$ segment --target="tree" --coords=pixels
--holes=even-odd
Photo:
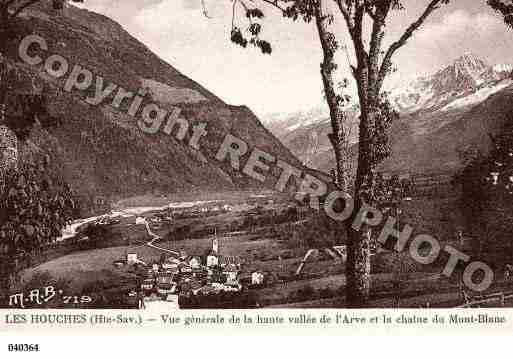
[[[61,234],[61,230],[76,215],[74,195],[68,185],[58,176],[53,174],[57,172],[52,168],[50,156],[39,150],[34,153],[27,154],[23,160],[19,159],[18,150],[27,140],[34,125],[39,122],[44,129],[57,121],[48,114],[45,96],[32,92],[33,78],[21,70],[6,58],[0,58],[0,130],[0,196],[0,261],[2,265],[0,278],[9,279],[18,269],[17,261],[22,258],[29,260],[57,238]],[[9,283],[4,281],[0,286],[0,290],[6,288]],[[20,88],[27,88],[28,84],[28,90],[19,91]],[[6,160],[5,154],[10,155]]]
[[[37,159],[20,164],[17,169],[4,175],[0,184],[0,260],[3,269],[0,278],[7,279],[18,270],[17,260],[23,259],[30,260],[58,238],[61,234],[61,229],[68,224],[74,218],[75,196],[69,186],[57,176],[51,175],[49,156],[41,156]],[[0,290],[5,289],[5,284],[0,286]]]
[[[347,193],[351,187],[354,191],[355,211],[345,225],[349,242],[347,267],[347,302],[350,307],[364,307],[368,301],[370,290],[370,257],[369,250],[371,234],[369,228],[363,228],[359,231],[353,230],[350,225],[361,207],[365,204],[375,205],[378,201],[374,186],[377,167],[390,153],[387,131],[397,114],[392,109],[383,90],[383,84],[388,75],[392,72],[394,55],[411,39],[414,34],[436,10],[449,3],[449,0],[430,0],[415,22],[407,27],[402,35],[392,43],[388,49],[383,48],[387,27],[387,21],[393,11],[406,9],[400,0],[260,0],[260,5],[268,5],[278,10],[287,18],[315,23],[323,53],[323,61],[321,65],[321,75],[330,112],[332,131],[330,138],[336,158],[335,183],[338,189]],[[345,110],[349,97],[345,91],[348,81],[343,81],[340,90],[335,77],[336,64],[335,55],[340,48],[339,39],[346,34],[350,36],[356,64],[351,66],[351,72],[356,83],[360,111],[358,157],[355,182],[349,184],[349,174],[347,170],[347,146],[344,146],[347,138],[348,125]],[[260,8],[252,8],[247,5],[245,0],[233,0],[234,18],[236,13],[235,9],[238,4],[245,10],[245,16],[249,22],[248,32],[244,34],[232,19],[232,41],[244,47],[251,44],[260,48],[263,53],[272,53],[272,46],[260,38],[264,14]],[[339,33],[331,28],[336,15],[345,23],[345,29]],[[369,37],[364,36],[368,25],[371,30]],[[251,1],[252,5],[259,1]]]
[[[59,123],[62,119],[54,117],[49,114],[47,104],[48,98],[43,93],[43,89],[39,88],[35,85],[36,77],[18,68],[15,63],[0,55],[0,127],[9,129],[7,131],[15,135],[16,141],[22,143],[27,140],[34,125],[38,123],[44,128],[49,128]],[[19,146],[17,145],[13,147],[17,150]],[[0,138],[2,143],[5,138]]]
[[[512,212],[513,194],[513,116],[509,115],[497,136],[491,136],[492,148],[488,156],[478,153],[468,160],[468,164],[456,175],[455,182],[462,186],[462,195],[460,204],[469,226],[477,236],[475,236],[474,250],[478,256],[486,243],[486,248],[491,251],[493,248],[505,255],[504,247],[509,247],[513,233],[513,216]],[[483,243],[484,239],[488,242]]]
[[[507,26],[513,28],[513,1],[511,0],[487,0],[487,4],[493,9],[499,13],[504,17],[504,21]]]

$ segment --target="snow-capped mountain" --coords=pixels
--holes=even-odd
[[[410,113],[422,110],[426,111],[447,110],[479,103],[492,94],[497,92],[513,83],[512,78],[513,66],[505,64],[490,66],[474,54],[465,54],[450,65],[430,76],[420,78],[411,82],[404,87],[397,87],[391,91],[390,98],[400,112],[405,113]]]
[[[274,133],[287,133],[295,130],[301,128],[317,125],[329,120],[329,110],[327,106],[320,105],[304,111],[298,111],[291,113],[271,113],[264,116],[262,122]]]
[[[488,134],[494,132],[513,112],[513,66],[508,64],[489,65],[476,55],[465,54],[449,65],[429,76],[425,76],[412,81],[405,86],[395,88],[389,93],[389,98],[402,116],[393,126],[391,133],[393,149],[393,153],[384,166],[389,170],[410,172],[414,171],[425,172],[454,171],[461,165],[459,155],[460,151],[470,146],[478,147],[485,152],[489,139]],[[266,125],[304,164],[328,173],[334,165],[333,151],[327,135],[331,132],[328,108],[317,110],[269,116]],[[358,111],[356,107],[347,110],[348,122],[346,127],[350,133],[350,143],[356,144],[358,137]]]

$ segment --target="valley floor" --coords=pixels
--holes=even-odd
[[[26,270],[22,275],[22,283],[29,283],[38,273],[67,283],[73,292],[79,293],[100,283],[104,290],[125,292],[132,288],[136,288],[137,274],[127,266],[117,267],[112,264],[126,257],[128,253],[137,253],[138,258],[147,263],[158,261],[163,254],[180,253],[202,256],[212,248],[212,239],[217,236],[223,256],[239,256],[243,261],[240,277],[248,279],[256,271],[265,273],[266,284],[258,288],[250,288],[244,291],[255,299],[256,305],[262,307],[344,307],[345,270],[343,259],[335,259],[320,252],[308,260],[300,274],[295,274],[309,248],[304,241],[293,239],[301,234],[302,224],[313,225],[311,213],[289,217],[283,222],[278,221],[278,214],[291,207],[293,202],[284,197],[266,193],[233,193],[228,196],[221,194],[192,198],[188,196],[174,197],[170,196],[133,198],[117,204],[118,208],[130,208],[145,207],[144,213],[138,213],[149,222],[151,232],[160,238],[152,240],[148,235],[130,239],[130,245],[76,252]],[[397,286],[398,274],[394,264],[398,261],[393,252],[383,252],[373,256],[372,295],[372,306],[377,308],[404,307],[453,307],[463,304],[462,292],[456,282],[440,276],[441,269],[431,267],[401,275],[401,285]],[[436,229],[439,238],[448,238],[453,230],[455,213],[454,200],[431,200],[424,198],[410,204],[407,210],[412,219],[417,218],[416,226],[423,230]],[[155,218],[162,214],[162,205],[179,202],[191,207],[231,205],[232,210],[220,213],[213,212],[177,217],[171,221],[155,222]],[[496,283],[491,290],[508,290],[508,283]],[[188,231],[180,236],[175,234],[184,228]]]

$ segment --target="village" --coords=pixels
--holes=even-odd
[[[159,260],[148,264],[139,259],[137,253],[127,253],[126,265],[137,265],[142,266],[141,282],[137,290],[131,291],[129,295],[138,299],[138,309],[147,309],[157,306],[169,309],[179,309],[181,298],[189,298],[193,296],[213,296],[225,293],[239,293],[244,289],[243,285],[254,286],[263,285],[264,275],[259,272],[253,272],[249,280],[240,276],[243,263],[242,258],[233,256],[225,256],[220,253],[219,246],[219,241],[216,236],[212,241],[212,250],[206,255],[189,255],[182,250],[178,256],[168,256],[163,254]],[[116,265],[123,265],[120,261]]]
[[[90,235],[95,235],[97,228],[122,228],[123,240],[139,243],[141,237],[150,238],[139,246],[132,246],[127,249],[123,258],[116,259],[113,264],[117,270],[135,272],[137,279],[127,294],[126,302],[139,309],[159,308],[168,310],[180,308],[183,303],[190,305],[203,306],[198,302],[207,302],[211,305],[216,302],[216,298],[225,305],[227,301],[233,304],[239,302],[245,290],[263,287],[265,276],[263,272],[252,268],[243,269],[248,260],[240,255],[234,255],[233,251],[223,252],[223,247],[220,243],[223,235],[218,236],[216,227],[212,228],[214,233],[205,235],[211,229],[202,229],[198,232],[209,242],[209,247],[181,249],[172,247],[161,247],[162,243],[173,238],[174,243],[181,243],[183,235],[194,235],[179,226],[170,228],[178,222],[204,216],[213,218],[224,215],[232,216],[233,212],[253,210],[257,207],[256,200],[254,204],[241,206],[206,202],[200,205],[185,204],[172,209],[167,206],[155,209],[143,208],[144,213],[122,212],[113,211],[109,214],[97,218],[76,228],[77,234],[69,239],[85,242],[91,240]],[[152,250],[151,256],[146,255],[148,248]],[[242,306],[254,306],[254,303],[246,303]],[[132,231],[137,233],[126,234]]]

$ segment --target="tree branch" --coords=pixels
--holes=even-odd
[[[378,19],[377,10],[373,11],[372,8],[375,4],[369,0],[364,0],[365,10],[365,11],[369,17],[371,17],[373,21],[377,21]]]
[[[203,13],[205,17],[210,19],[211,17],[209,16],[205,2],[205,0],[201,0],[202,7],[203,9]]]
[[[232,29],[234,29],[235,25],[236,9],[237,0],[231,0],[233,1],[232,10]]]
[[[281,7],[278,2],[277,0],[259,0],[270,5],[280,10],[280,11],[285,12],[285,8]],[[254,2],[253,0],[252,2]]]
[[[278,0],[249,0],[250,3],[256,4],[257,1],[267,4],[279,10],[283,13],[287,10],[279,4],[281,2]],[[235,0],[231,0],[229,1],[233,1]]]
[[[410,38],[411,38],[415,31],[419,29],[429,16],[443,4],[448,2],[445,0],[431,0],[431,1],[425,10],[419,18],[413,23],[409,26],[400,38],[400,39],[393,43],[388,50],[381,65],[378,78],[378,90],[380,89],[386,76],[389,72],[392,66],[392,58],[396,51],[405,45]]]
[[[345,20],[348,28],[350,32],[353,31],[354,26],[354,22],[352,18],[352,14],[351,7],[350,9],[344,1],[345,0],[335,0],[337,5]]]
[[[356,55],[358,62],[358,67],[364,68],[368,67],[368,63],[369,57],[364,44],[362,36],[363,34],[363,24],[365,12],[365,5],[363,1],[357,1],[355,6],[354,19],[354,25],[352,35],[353,42],[355,47]]]
[[[505,1],[501,0],[488,0],[487,3],[490,7],[501,14],[504,18],[505,23],[509,26],[513,28],[513,2],[509,1],[509,4],[506,4]]]
[[[384,34],[385,21],[391,9],[392,0],[385,0],[380,3],[375,5],[375,10],[373,13],[373,23],[370,43],[369,56],[369,83],[376,84],[379,76],[379,67],[380,55]],[[379,90],[376,87],[373,91]],[[378,95],[378,92],[373,95]]]

